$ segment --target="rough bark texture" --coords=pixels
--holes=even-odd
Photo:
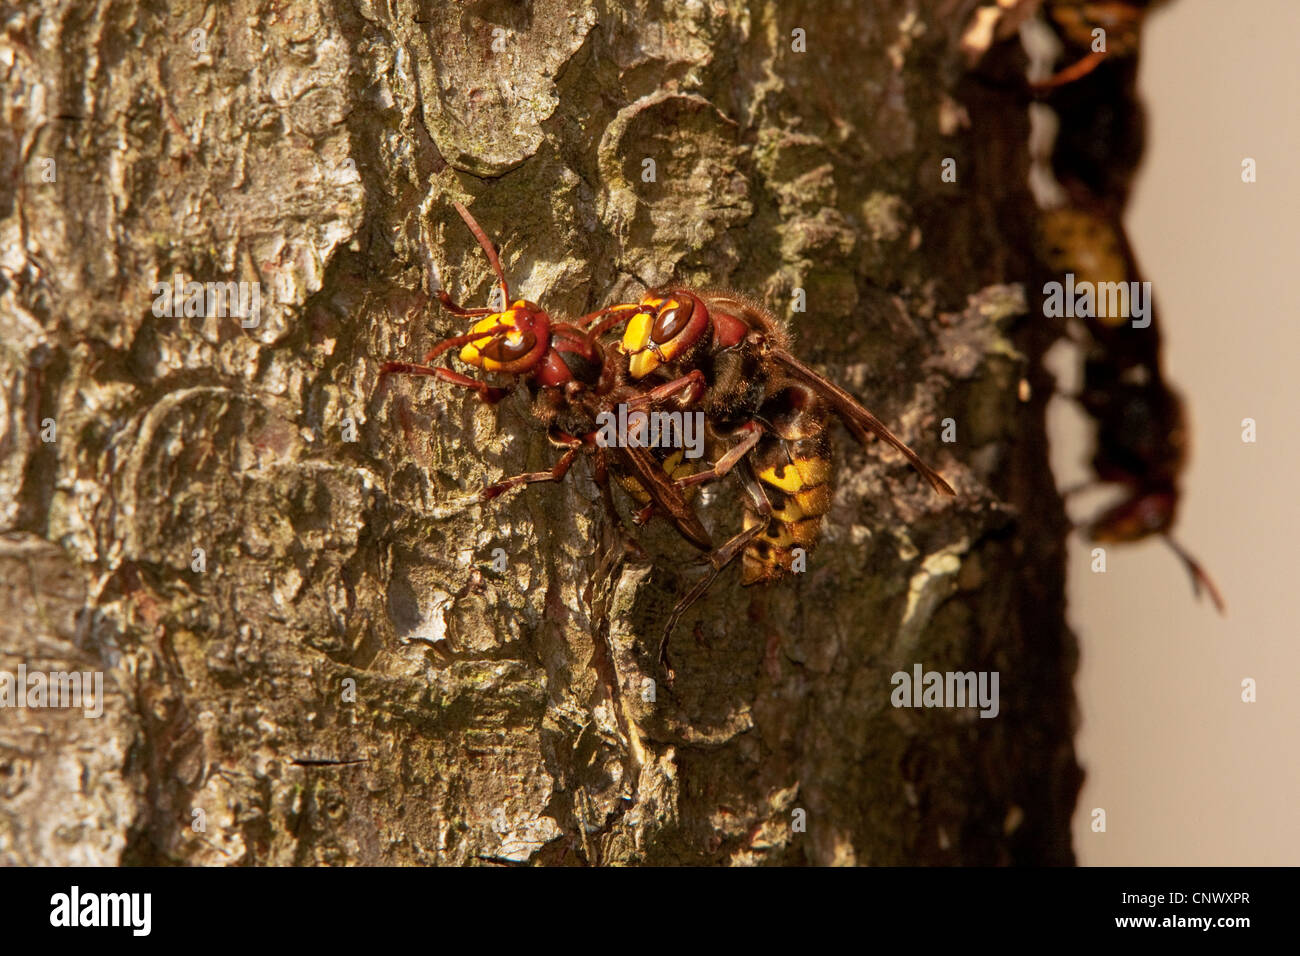
[[[0,45],[0,384],[0,667],[103,669],[109,693],[103,718],[58,710],[0,710],[0,861],[246,864],[445,863],[1066,863],[1078,772],[1071,747],[1073,641],[1062,623],[1062,515],[1045,461],[1042,408],[1048,393],[1027,338],[1013,339],[1026,276],[1025,111],[1013,95],[965,80],[957,43],[973,4],[948,0],[812,3],[421,2],[39,2],[2,6]],[[566,480],[480,506],[471,494],[499,476],[548,466],[556,456],[520,394],[493,408],[430,380],[376,381],[384,359],[416,360],[433,341],[464,328],[430,299],[440,285],[475,306],[491,292],[487,263],[449,204],[464,201],[499,244],[515,290],[562,315],[578,315],[670,279],[749,290],[790,320],[800,354],[859,395],[960,488],[958,500],[937,499],[893,453],[837,437],[837,494],[824,539],[806,573],[769,588],[741,589],[732,570],[677,630],[677,685],[648,694],[662,618],[691,575],[689,545],[658,528],[638,532],[660,563],[597,570],[609,532],[585,463]],[[1001,714],[892,708],[892,673],[926,669],[1000,672]],[[259,280],[261,320],[154,315],[154,284],[179,274],[196,281]],[[724,531],[738,522],[739,497],[725,486],[704,502],[705,523]],[[943,158],[957,159],[957,183],[940,180]],[[939,441],[942,419],[955,420],[957,442]],[[795,288],[806,290],[807,312],[790,312]]]

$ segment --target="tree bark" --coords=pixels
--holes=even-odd
[[[0,710],[0,859],[7,863],[362,864],[916,864],[1070,863],[1069,819],[1080,777],[1071,746],[1074,643],[1063,621],[1063,515],[1046,460],[1043,411],[1051,387],[1035,361],[1044,344],[1019,331],[1030,259],[1025,106],[1009,88],[970,80],[959,42],[974,2],[781,3],[417,2],[43,2],[3,9],[0,372],[1,668],[102,670],[105,715],[50,709]],[[431,298],[438,287],[479,306],[493,290],[485,258],[450,206],[465,202],[498,245],[513,291],[573,317],[671,280],[748,291],[789,321],[799,355],[859,396],[961,491],[941,501],[892,452],[837,436],[835,504],[806,574],[744,590],[731,570],[677,628],[675,686],[664,687],[655,657],[663,618],[694,573],[688,544],[653,524],[636,533],[657,560],[600,566],[613,535],[582,460],[567,479],[478,505],[473,492],[503,475],[549,467],[557,456],[520,393],[491,408],[462,389],[424,379],[377,380],[384,360],[416,361],[432,343],[465,328]],[[999,672],[1000,713],[892,707],[892,674],[925,670]],[[256,327],[214,315],[159,315],[157,283],[258,281],[263,299]],[[724,485],[701,506],[716,539],[739,522],[739,494]]]

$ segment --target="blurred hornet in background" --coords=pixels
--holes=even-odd
[[[1078,402],[1096,425],[1096,448],[1091,462],[1097,484],[1118,484],[1124,497],[1087,524],[1087,535],[1096,542],[1133,542],[1157,535],[1186,566],[1197,596],[1204,590],[1221,613],[1225,609],[1222,596],[1202,567],[1172,536],[1180,497],[1179,481],[1188,461],[1189,431],[1183,402],[1162,373],[1160,325],[1149,297],[1139,319],[1133,315],[1134,295],[1125,300],[1129,307],[1116,313],[1101,308],[1101,289],[1148,290],[1121,221],[1144,145],[1145,123],[1136,90],[1140,29],[1151,4],[1140,0],[1050,0],[1042,6],[1046,21],[1061,42],[1069,64],[1047,81],[1031,86],[1056,116],[1058,130],[1050,152],[1050,170],[1058,192],[1040,208],[1037,250],[1040,261],[1053,276],[1098,290],[1096,306],[1080,317],[1073,329],[1084,353],[1082,390]]]

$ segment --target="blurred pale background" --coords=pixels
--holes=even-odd
[[[1300,865],[1300,643],[1295,615],[1300,604],[1300,514],[1295,486],[1300,479],[1300,289],[1300,195],[1300,3],[1295,0],[1177,0],[1151,16],[1143,40],[1141,86],[1148,113],[1148,147],[1127,221],[1136,253],[1153,287],[1165,335],[1166,373],[1187,399],[1192,423],[1192,456],[1177,535],[1215,577],[1229,605],[1226,619],[1193,598],[1182,566],[1160,543],[1108,549],[1108,574],[1090,573],[1088,550],[1076,535],[1071,547],[1070,618],[1081,640],[1079,756],[1087,775],[1074,821],[1075,848],[1081,865]],[[1090,437],[1076,408],[1059,399],[1050,408],[1055,470],[1061,488],[1085,478]],[[1241,421],[1249,416],[1258,422],[1257,444],[1241,442]],[[1241,703],[1241,680],[1257,681],[1258,703]],[[1257,183],[1241,183],[1241,161],[1257,160]],[[1091,832],[1091,810],[1105,808],[1107,832]],[[1075,518],[1087,515],[1098,500],[1087,497],[1070,505]],[[1067,356],[1055,355],[1062,379],[1067,386],[1075,375]]]

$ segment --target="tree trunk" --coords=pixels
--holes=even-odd
[[[363,864],[464,863],[1070,863],[1069,819],[1080,777],[1071,747],[1073,640],[1063,623],[1063,516],[1045,457],[1042,343],[1014,331],[1029,269],[1025,105],[1009,87],[967,79],[959,42],[974,2],[772,3],[423,2],[44,3],[5,8],[3,56],[0,473],[3,669],[103,671],[105,711],[0,710],[0,860],[9,863]],[[690,545],[653,522],[635,533],[656,561],[620,560],[585,458],[564,481],[477,504],[473,492],[503,475],[550,467],[557,456],[521,393],[494,407],[430,378],[377,379],[384,360],[417,361],[431,344],[466,327],[431,298],[443,286],[467,306],[486,303],[492,275],[450,203],[464,202],[497,244],[515,293],[574,317],[670,280],[749,291],[790,322],[799,355],[861,399],[960,489],[940,500],[890,451],[837,434],[835,503],[806,573],[746,590],[731,569],[676,630],[671,689],[655,662],[664,616],[695,575]],[[894,708],[892,674],[924,670],[999,672],[1000,711]],[[257,320],[184,310],[185,282],[259,282]],[[700,508],[717,541],[739,524],[739,492],[724,483]]]

